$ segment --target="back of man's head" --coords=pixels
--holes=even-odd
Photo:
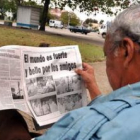
[[[135,43],[140,43],[140,5],[134,5],[136,6],[132,6],[128,8],[118,15],[112,23],[111,26],[108,27],[108,35],[109,33],[111,37],[112,35],[112,38],[111,38],[115,45],[113,46],[116,47],[117,47],[121,41],[124,37],[128,37],[132,39]]]

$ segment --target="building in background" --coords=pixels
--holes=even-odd
[[[40,9],[38,8],[33,7],[29,6],[20,6],[18,7],[17,16],[17,26],[20,27],[35,29],[38,29],[39,25],[40,13]]]
[[[55,16],[56,19],[60,19],[63,12],[66,12],[66,10],[62,10],[56,7],[56,8],[49,9],[51,10],[49,11],[51,15]]]

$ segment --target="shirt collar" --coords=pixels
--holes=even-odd
[[[136,82],[138,83],[130,84],[128,85],[118,89],[112,92],[111,93],[109,96],[113,96],[116,97],[114,96],[118,97],[119,96],[123,97],[131,95],[134,96],[140,96],[140,82]]]
[[[92,103],[96,104],[94,103],[99,103],[107,101],[112,100],[119,97],[122,98],[128,96],[140,97],[140,82],[136,83],[129,85],[123,87],[111,92],[111,93],[107,95],[103,95],[98,97],[89,104],[90,106]]]

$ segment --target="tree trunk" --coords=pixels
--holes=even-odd
[[[50,0],[45,0],[43,11],[41,19],[40,29],[39,30],[45,31],[45,27],[48,13],[49,5],[50,4]]]

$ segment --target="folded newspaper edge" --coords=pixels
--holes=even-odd
[[[18,109],[24,112],[29,114],[34,117],[38,124],[41,126],[53,123],[70,111],[81,107],[87,105],[87,100],[86,89],[82,80],[81,77],[74,72],[74,69],[78,68],[82,68],[82,62],[80,53],[77,45],[56,47],[50,47],[44,48],[24,46],[11,45],[9,46],[4,46],[0,48],[0,98],[0,110],[13,109]]]

